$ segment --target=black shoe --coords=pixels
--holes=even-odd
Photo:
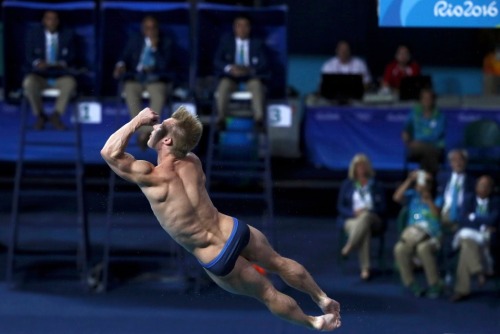
[[[65,126],[61,120],[60,114],[57,112],[53,112],[49,119],[51,123],[56,130],[65,130],[66,128]]]
[[[36,116],[36,120],[34,125],[34,129],[37,130],[43,130],[47,121],[47,116],[44,114],[42,113]]]
[[[415,282],[412,282],[408,288],[411,293],[416,297],[419,297],[423,296],[425,291],[421,288],[419,284]]]
[[[456,303],[464,300],[468,298],[470,296],[468,295],[459,293],[455,293],[450,297],[450,301],[454,303]]]
[[[440,283],[436,283],[428,288],[425,294],[426,297],[431,299],[435,299],[440,297],[443,294],[444,290],[444,286]]]

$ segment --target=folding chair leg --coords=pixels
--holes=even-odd
[[[14,184],[13,196],[11,212],[9,241],[8,244],[6,277],[7,283],[11,284],[13,279],[15,260],[15,254],[17,246],[19,215],[19,205],[21,186],[21,181],[24,169],[24,157],[26,142],[27,112],[28,113],[26,97],[23,97],[21,107],[20,137],[18,151],[18,158],[16,164],[16,168]]]
[[[205,172],[206,180],[206,189],[210,192],[211,183],[212,179],[212,167],[215,147],[216,127],[216,120],[217,110],[215,105],[213,105],[210,120],[209,134],[207,152]]]
[[[106,231],[103,251],[102,276],[101,286],[100,290],[104,292],[108,290],[109,279],[110,261],[110,257],[112,237],[111,235],[112,231],[112,218],[114,210],[115,187],[116,183],[116,176],[114,172],[110,172],[108,188],[109,188],[107,208],[106,219]]]
[[[385,249],[385,236],[381,235],[380,237],[379,235],[379,245],[377,255],[378,261],[378,265],[379,269],[381,272],[385,272],[386,268]]]
[[[81,272],[81,279],[85,286],[88,273],[89,253],[88,215],[87,211],[85,195],[85,177],[83,161],[82,142],[81,128],[78,109],[76,104],[72,104],[75,123],[75,132],[76,152],[77,156],[75,165],[76,173],[76,179],[77,205],[78,225],[80,233],[80,239],[77,257],[79,262],[78,266]]]
[[[269,234],[272,244],[276,245],[276,237],[274,219],[274,210],[273,191],[272,178],[271,155],[271,150],[269,141],[269,137],[267,129],[264,135],[265,164],[264,180],[265,194],[267,210],[268,219],[266,222],[266,229]]]

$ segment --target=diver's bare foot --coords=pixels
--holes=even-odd
[[[336,301],[330,298],[325,296],[326,297],[323,297],[319,300],[318,305],[325,314],[329,314],[338,315],[340,311],[340,304]]]
[[[325,314],[327,315],[317,316],[319,317],[314,317],[313,324],[313,328],[319,331],[332,331],[341,326],[341,322],[339,317],[337,318],[332,314]]]

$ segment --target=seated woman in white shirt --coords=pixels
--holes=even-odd
[[[356,154],[351,161],[347,179],[343,181],[338,197],[337,207],[339,215],[338,221],[342,226],[348,237],[347,241],[342,250],[342,255],[346,256],[352,251],[358,249],[360,267],[361,273],[360,277],[364,280],[370,279],[370,243],[372,232],[378,232],[382,230],[384,226],[384,222],[383,218],[386,208],[386,202],[384,189],[380,183],[376,181],[374,172],[369,159],[365,154]]]

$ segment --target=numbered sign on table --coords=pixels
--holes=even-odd
[[[274,127],[292,127],[292,110],[290,106],[286,104],[270,104],[267,109],[269,126]]]
[[[97,124],[102,122],[102,107],[100,103],[96,102],[82,102],[78,104],[78,112],[80,124],[81,123]]]

